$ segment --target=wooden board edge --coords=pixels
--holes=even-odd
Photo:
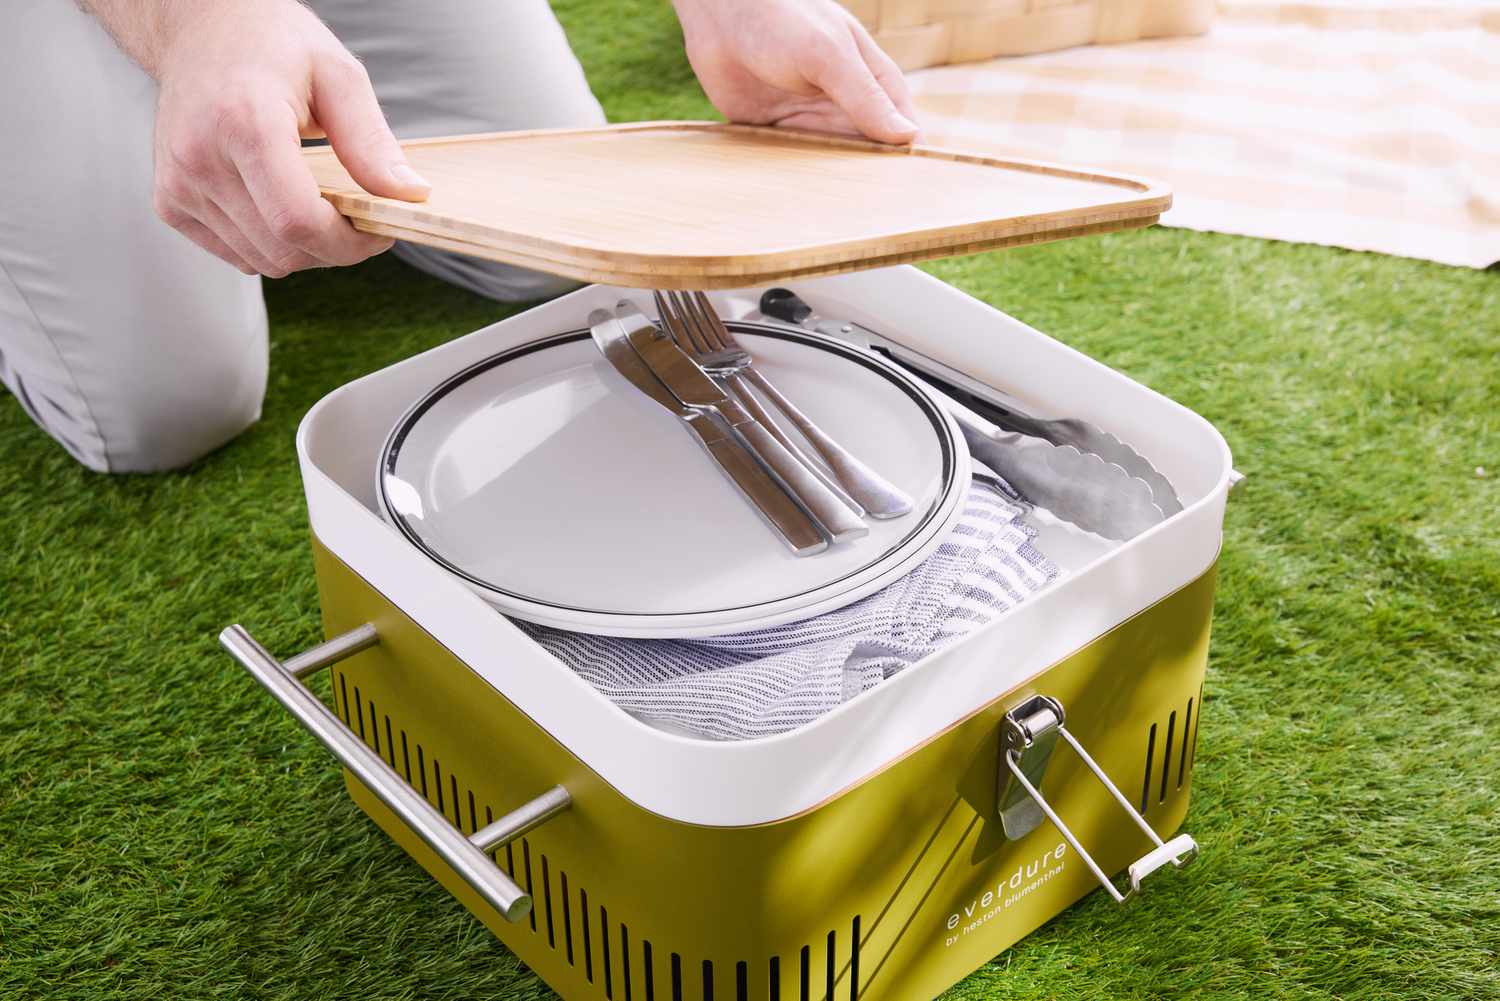
[[[1100,204],[1083,211],[1072,209],[1007,219],[988,224],[965,223],[903,234],[898,237],[865,237],[858,240],[739,255],[698,255],[631,253],[558,242],[533,235],[455,225],[454,220],[427,216],[406,202],[393,209],[390,200],[334,190],[323,193],[339,212],[357,223],[391,226],[429,240],[444,239],[472,246],[487,246],[503,253],[550,260],[558,264],[580,262],[616,272],[704,275],[791,271],[808,266],[858,265],[861,261],[894,255],[921,254],[924,258],[962,252],[958,247],[998,242],[1042,232],[1066,233],[1081,226],[1142,220],[1153,221],[1170,207],[1170,196]]]
[[[732,290],[800,278],[813,278],[1030,245],[1060,240],[1149,227],[1158,220],[1153,216],[1013,235],[954,248],[945,247],[926,252],[914,251],[855,261],[837,262],[788,270],[748,271],[739,274],[697,275],[646,273],[615,268],[587,266],[576,261],[558,261],[513,250],[506,250],[405,229],[397,225],[375,221],[357,220],[355,225],[359,230],[471,256],[550,273],[581,282],[644,289],[699,290]]]

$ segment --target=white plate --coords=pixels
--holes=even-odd
[[[508,615],[545,625],[596,634],[667,638],[736,632],[792,621],[849,604],[899,577],[937,547],[957,518],[969,472],[969,454],[956,427],[925,389],[884,360],[818,335],[750,324],[733,324],[759,367],[822,428],[916,499],[912,514],[886,521],[870,520],[870,535],[810,557],[792,556],[673,416],[633,387],[600,356],[587,331],[575,331],[520,346],[475,364],[436,387],[398,420],[383,449],[376,485],[383,513],[415,546]]]

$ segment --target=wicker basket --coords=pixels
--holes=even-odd
[[[1216,0],[841,0],[903,69],[1028,54],[1093,43],[1117,43],[1154,37],[1201,34],[1208,30],[1216,8]]]

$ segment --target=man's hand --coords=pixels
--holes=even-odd
[[[813,130],[861,134],[880,141],[899,144],[914,141],[919,131],[903,74],[852,15],[830,0],[674,0],[683,29],[689,59],[709,99],[730,121],[799,127]]]
[[[291,0],[247,4],[234,0],[163,0],[147,5],[134,0],[91,0],[89,6],[122,45],[160,84],[155,137],[155,211],[164,221],[205,249],[247,273],[279,277],[304,268],[352,264],[388,249],[392,240],[358,232],[322,198],[300,151],[300,139],[325,136],[355,181],[370,193],[420,202],[431,187],[411,169],[385,121],[363,67],[310,11]]]

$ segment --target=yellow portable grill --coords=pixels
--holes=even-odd
[[[613,305],[623,290],[594,285],[336,389],[305,417],[298,439],[328,643],[279,663],[237,625],[224,632],[224,645],[345,764],[348,789],[358,805],[564,998],[635,1001],[929,999],[1100,885],[1123,903],[1159,869],[1189,862],[1197,847],[1177,831],[1189,802],[1225,497],[1235,478],[1224,439],[1198,415],[915,269],[900,267],[791,284],[820,313],[847,317],[1040,410],[1079,416],[1128,440],[1174,483],[1185,509],[1127,543],[1038,542],[1064,569],[1058,582],[991,623],[809,725],[775,737],[727,743],[690,739],[654,728],[619,710],[492,608],[409,546],[378,514],[372,473],[385,435],[407,404],[449,374],[503,350],[574,328],[592,308]],[[331,711],[298,681],[327,666],[336,702]],[[721,312],[736,316],[757,289],[714,296]]]

